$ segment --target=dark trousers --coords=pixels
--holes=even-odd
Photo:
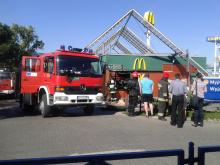
[[[158,108],[157,106],[158,110],[158,116],[163,117],[164,117],[166,113],[166,109],[168,109],[168,102],[164,101],[158,101]]]
[[[194,122],[195,124],[202,123],[203,123],[203,117],[204,119],[203,114],[203,108],[202,110],[203,105],[203,101],[204,99],[203,98],[199,98],[198,103],[198,107],[195,108],[194,118]]]
[[[177,96],[173,95],[172,100],[172,104],[171,119],[171,124],[173,125],[177,124],[178,127],[182,127],[183,126],[184,112],[183,106],[184,104],[184,95]]]
[[[128,111],[129,115],[134,115],[134,110],[137,104],[138,100],[138,96],[130,96],[129,94],[129,100]]]

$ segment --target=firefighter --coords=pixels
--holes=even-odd
[[[169,73],[165,72],[164,71],[162,79],[159,81],[158,86],[158,119],[164,121],[166,121],[165,116],[166,109],[167,109],[169,105],[168,106],[169,102],[169,97],[168,86],[169,82],[168,84]]]
[[[129,93],[129,98],[128,113],[129,116],[134,116],[134,111],[136,106],[138,102],[138,97],[140,93],[139,85],[138,80],[138,74],[139,76],[138,72],[134,71],[136,72],[134,72],[131,74],[131,78],[128,81],[127,86]]]
[[[117,87],[116,89],[116,83],[114,79],[111,79],[109,83],[109,88],[111,97],[110,95],[111,98],[109,99],[112,101],[116,101],[117,100],[116,95],[116,91]]]

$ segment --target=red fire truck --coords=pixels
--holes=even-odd
[[[3,96],[12,96],[10,95],[14,94],[15,90],[14,89],[14,84],[13,73],[9,71],[8,71],[5,69],[0,69],[0,95]]]
[[[68,52],[63,46],[62,49],[51,53],[48,53],[37,56],[22,56],[21,87],[21,107],[25,112],[31,107],[32,109],[37,106],[41,113],[43,117],[48,117],[50,113],[53,109],[62,109],[68,106],[78,106],[83,107],[84,113],[87,115],[92,115],[94,110],[94,105],[103,103],[103,94],[101,93],[102,87],[102,75],[100,62],[99,57],[87,51],[83,51],[77,48],[68,47]]]

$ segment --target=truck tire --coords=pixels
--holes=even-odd
[[[26,113],[30,111],[31,106],[28,104],[26,103],[30,101],[27,99],[29,99],[27,95],[26,94],[22,94],[20,97],[20,107],[22,111],[22,112]]]
[[[42,95],[39,105],[39,109],[43,118],[48,117],[50,113],[50,106],[47,105],[47,99],[45,94],[43,95]]]
[[[93,115],[94,111],[94,105],[90,105],[88,106],[83,109],[84,113],[84,115],[90,116]]]

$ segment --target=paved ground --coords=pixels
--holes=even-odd
[[[84,116],[82,110],[70,109],[65,111],[64,116],[57,116],[44,119],[39,114],[33,114],[25,115],[19,111],[18,104],[13,101],[8,100],[8,108],[5,106],[0,108],[0,139],[0,159],[7,159],[54,156],[71,155],[77,154],[110,151],[119,151],[124,150],[128,151],[144,149],[145,150],[178,149],[183,148],[186,152],[187,155],[188,142],[193,141],[196,147],[203,145],[220,145],[220,122],[214,121],[205,122],[204,128],[199,127],[195,128],[191,126],[191,121],[187,120],[183,128],[177,128],[169,125],[169,121],[165,122],[159,121],[155,118],[150,118],[148,119],[143,116],[129,117],[119,112],[113,110],[109,111],[96,109],[94,116]],[[120,162],[114,161],[115,164],[146,164],[146,160],[150,164],[176,164],[176,158],[160,158],[158,159],[132,160]],[[208,161],[211,160],[214,165],[220,165],[220,154],[208,155]],[[7,103],[4,100],[4,105]]]

